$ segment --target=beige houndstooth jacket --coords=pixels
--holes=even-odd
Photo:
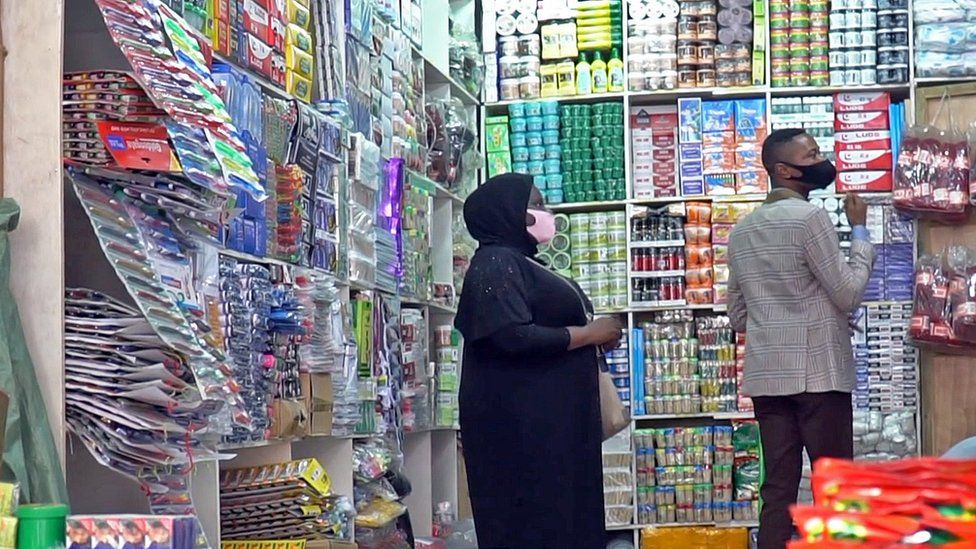
[[[852,391],[855,384],[854,359],[850,341],[849,314],[860,305],[875,258],[874,248],[869,242],[852,241],[849,263],[842,254],[835,228],[827,213],[791,190],[779,188],[772,191],[764,204],[737,224],[731,233],[729,248],[730,277],[728,288],[729,312],[733,328],[746,334],[746,350],[743,392],[750,396],[773,396],[798,394],[806,392]]]

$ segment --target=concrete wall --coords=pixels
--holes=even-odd
[[[22,209],[20,224],[11,237],[13,267],[12,289],[19,305],[27,340],[45,398],[61,459],[64,464],[63,300],[64,277],[63,260],[64,254],[62,212],[61,128],[60,124],[63,0],[5,0],[0,7],[0,22],[7,54],[4,71],[3,130],[4,134],[3,161],[4,195],[18,200]]]

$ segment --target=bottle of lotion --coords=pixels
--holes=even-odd
[[[624,70],[623,63],[620,57],[618,49],[615,47],[611,49],[611,57],[607,64],[609,77],[608,90],[611,92],[620,92],[624,91]]]
[[[576,86],[577,95],[590,95],[593,91],[591,67],[586,58],[586,54],[581,52],[576,68]]]
[[[594,59],[590,66],[592,77],[592,87],[594,93],[606,93],[608,90],[608,82],[607,65],[602,59],[601,52],[597,51],[594,54]]]

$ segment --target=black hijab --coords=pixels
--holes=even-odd
[[[527,206],[533,183],[531,176],[519,174],[506,174],[491,178],[468,197],[464,206],[464,217],[469,233],[481,244],[466,274],[454,324],[468,342],[474,342],[493,334],[504,327],[525,324],[533,320],[528,300],[529,292],[523,272],[525,263],[537,253],[537,243],[527,232],[526,219]]]
[[[498,245],[516,249],[526,256],[533,257],[537,252],[537,244],[526,229],[526,218],[527,206],[534,180],[530,175],[510,173],[496,176],[491,178],[473,192],[465,201],[463,212],[467,228],[472,237],[478,241],[481,246]]]

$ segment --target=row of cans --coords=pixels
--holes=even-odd
[[[700,504],[687,507],[683,507],[672,504],[658,506],[653,504],[638,505],[638,518],[639,524],[701,523],[728,523],[734,520],[741,521],[754,521],[758,516],[758,501],[734,501],[732,502],[715,502],[711,504]]]
[[[628,287],[626,267],[626,262],[586,263],[579,263],[573,262],[573,278],[585,294],[589,296],[596,310],[617,310],[626,308],[628,304],[627,299]]]

